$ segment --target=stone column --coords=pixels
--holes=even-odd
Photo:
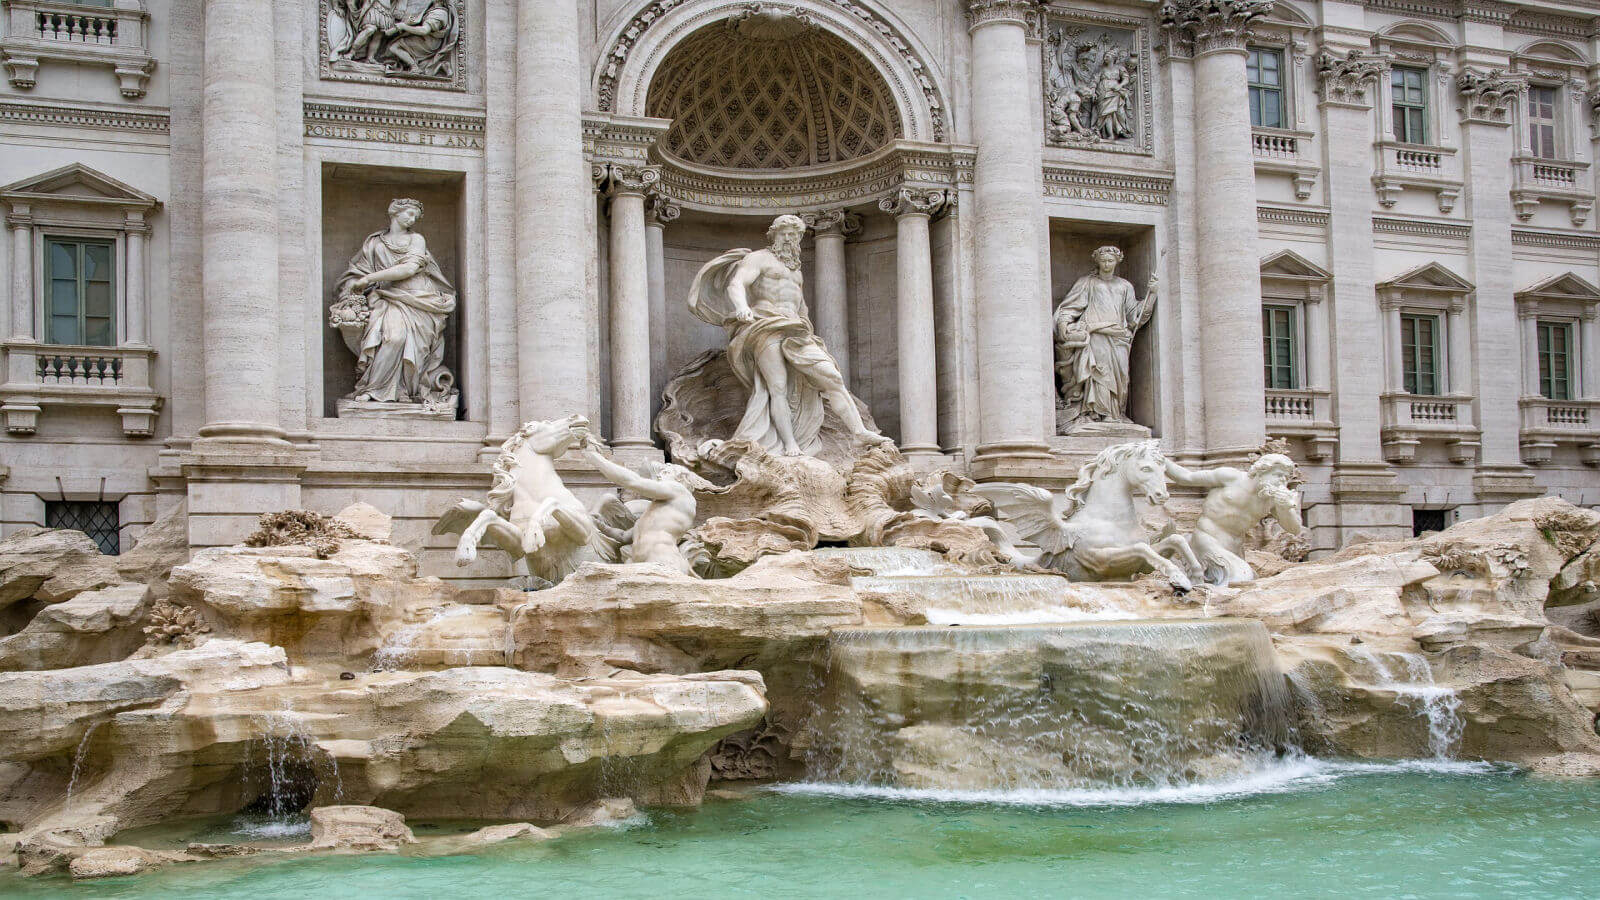
[[[1585,399],[1600,399],[1600,318],[1594,305],[1584,311],[1580,324],[1579,367],[1581,374],[1581,396]]]
[[[896,216],[897,302],[896,312],[901,450],[911,459],[939,457],[937,413],[938,409],[936,352],[931,251],[929,227],[931,215],[945,203],[943,190],[902,187],[894,196],[880,201],[880,209]]]
[[[1469,338],[1463,313],[1465,304],[1453,304],[1447,311],[1446,317],[1447,345],[1448,358],[1447,363],[1448,382],[1446,394],[1465,394],[1469,392],[1470,377],[1467,362],[1469,354]]]
[[[978,478],[1025,477],[1039,460],[1048,459],[1046,438],[1054,430],[1042,401],[1053,392],[1053,363],[1047,351],[1051,324],[1048,298],[1041,295],[1040,243],[1044,235],[1044,208],[1039,188],[1041,134],[1035,133],[1028,39],[1028,28],[1040,28],[1038,0],[968,0],[972,60],[971,81],[972,133],[976,148],[973,188],[979,443],[973,471]]]
[[[1384,333],[1388,364],[1386,368],[1386,390],[1390,393],[1404,393],[1403,344],[1403,330],[1400,308],[1400,299],[1396,297],[1384,299],[1383,304],[1385,323]]]
[[[660,178],[658,168],[612,163],[607,168],[606,187],[609,198],[609,270],[612,445],[632,458],[652,450],[650,415],[651,326],[649,262],[645,209],[646,191]]]
[[[860,230],[860,218],[839,208],[806,215],[802,217],[814,231],[814,256],[813,315],[816,332],[832,355],[848,386],[850,382],[847,274],[845,244],[848,235]]]
[[[1540,396],[1539,383],[1539,364],[1537,350],[1537,321],[1532,312],[1519,314],[1520,343],[1523,349],[1520,382],[1522,396],[1535,397]]]
[[[651,190],[646,199],[645,222],[646,232],[651,356],[650,375],[650,410],[653,417],[670,374],[667,370],[667,308],[664,245],[664,228],[681,216],[681,207],[673,203],[666,194],[658,190]]]
[[[1260,278],[1256,239],[1255,178],[1244,59],[1253,21],[1272,9],[1272,0],[1167,0],[1161,8],[1161,22],[1175,51],[1192,53],[1194,73],[1195,168],[1200,177],[1194,187],[1201,341],[1203,348],[1202,376],[1205,416],[1205,450],[1208,457],[1242,460],[1265,439],[1264,389],[1260,334]]]
[[[1514,498],[1541,493],[1521,459],[1520,435],[1522,379],[1506,376],[1523,370],[1523,360],[1534,351],[1522,348],[1525,332],[1519,325],[1514,294],[1511,226],[1514,220],[1510,196],[1510,159],[1516,141],[1511,133],[1514,108],[1526,92],[1526,76],[1507,76],[1490,67],[1500,63],[1498,59],[1466,65],[1458,75],[1465,205],[1471,224],[1469,278],[1474,284],[1475,345],[1473,351],[1474,382],[1468,387],[1477,403],[1477,425],[1482,431],[1479,467],[1473,483],[1481,511],[1488,514]],[[1499,29],[1480,22],[1469,24],[1468,45],[1501,46]],[[1492,35],[1495,43],[1481,43]]]
[[[127,346],[143,347],[147,345],[147,313],[145,297],[146,278],[145,265],[145,240],[150,228],[139,214],[129,214],[126,224],[126,284],[125,288],[126,316],[125,328]]]
[[[205,5],[203,86],[202,255],[203,326],[206,424],[197,431],[200,437],[234,444],[283,445],[285,436],[279,421],[278,369],[279,272],[276,62],[272,27],[276,5],[268,0],[215,0]]]
[[[9,303],[10,321],[7,333],[12,341],[35,341],[36,337],[32,328],[34,293],[32,272],[33,222],[28,206],[14,205],[6,220],[11,232],[11,281]]]
[[[592,409],[593,382],[591,353],[593,315],[587,289],[587,265],[595,237],[586,226],[586,207],[593,204],[593,188],[584,154],[580,101],[584,93],[577,2],[522,2],[517,4],[517,71],[515,116],[516,254],[518,385],[523,419],[554,419]]]

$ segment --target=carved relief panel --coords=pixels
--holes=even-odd
[[[1119,17],[1078,14],[1071,16],[1050,15],[1046,20],[1043,50],[1043,94],[1045,106],[1045,140],[1047,145],[1117,152],[1148,153],[1152,151],[1150,79],[1151,68],[1145,32],[1138,21]]]
[[[324,79],[461,90],[466,90],[463,44],[465,33],[465,0],[320,0],[320,73]]]

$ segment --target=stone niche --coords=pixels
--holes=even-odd
[[[334,301],[336,284],[367,236],[388,227],[387,207],[395,198],[411,198],[422,202],[425,213],[413,229],[422,235],[442,272],[457,292],[456,310],[447,319],[444,338],[444,365],[455,377],[456,385],[463,393],[455,416],[462,418],[466,409],[463,370],[464,315],[467,307],[462,262],[466,251],[462,218],[464,179],[459,173],[440,173],[409,169],[327,164],[322,171],[322,227],[319,331],[322,343],[323,385],[323,417],[338,418],[337,401],[351,392],[356,384],[355,358],[336,331],[328,326],[329,308]]]
[[[1117,273],[1132,283],[1136,294],[1142,299],[1155,262],[1154,230],[1149,226],[1052,219],[1050,225],[1050,307],[1052,314],[1076,280],[1094,271],[1093,250],[1104,245],[1113,245],[1122,250],[1125,257]],[[1136,335],[1130,351],[1128,416],[1134,423],[1150,428],[1152,436],[1160,436],[1160,411],[1162,403],[1156,354],[1159,346],[1159,326],[1163,305],[1170,303],[1173,287],[1161,272],[1162,277],[1156,309],[1149,322]],[[1052,391],[1057,388],[1052,374]],[[1051,352],[1052,373],[1055,360]]]

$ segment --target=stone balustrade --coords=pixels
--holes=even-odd
[[[1586,222],[1595,200],[1595,193],[1587,184],[1588,162],[1519,156],[1512,159],[1512,203],[1517,218],[1523,221],[1531,220],[1541,201],[1566,204],[1573,227],[1580,227]]]
[[[1310,198],[1321,166],[1312,156],[1312,133],[1302,131],[1257,127],[1252,129],[1252,147],[1257,175],[1265,173],[1284,175],[1291,179],[1297,199],[1305,200]]]
[[[1455,148],[1406,143],[1385,140],[1377,142],[1376,166],[1372,181],[1380,203],[1385,209],[1394,207],[1403,189],[1409,188],[1432,191],[1435,195],[1440,213],[1449,214],[1453,209],[1464,185],[1459,157]]]
[[[119,0],[108,7],[90,7],[62,0],[8,0],[6,36],[0,43],[0,58],[12,87],[24,90],[34,87],[41,60],[111,67],[123,96],[132,99],[143,98],[155,61],[148,48],[148,13],[142,0]]]
[[[1525,397],[1520,400],[1520,439],[1523,461],[1531,465],[1543,465],[1552,461],[1556,447],[1563,445],[1577,445],[1581,460],[1587,465],[1600,465],[1600,399],[1578,400],[1554,400],[1542,397]]]
[[[1471,463],[1476,457],[1481,433],[1473,411],[1473,396],[1459,394],[1439,395],[1416,395],[1400,393],[1385,393],[1381,399],[1381,431],[1385,459],[1392,463],[1403,464],[1414,462],[1417,448],[1424,439],[1446,442],[1449,460],[1456,463]]]
[[[1305,444],[1305,456],[1313,461],[1331,458],[1338,444],[1338,430],[1332,419],[1332,393],[1327,390],[1308,388],[1294,389],[1267,389],[1264,396],[1264,407],[1267,433],[1272,436],[1303,440]]]
[[[37,430],[39,414],[48,407],[110,407],[119,414],[125,437],[147,437],[152,434],[162,399],[151,386],[151,365],[156,351],[145,347],[103,347],[55,345],[13,340],[3,344],[7,360],[7,379],[0,387],[0,410],[9,434],[33,434]]]

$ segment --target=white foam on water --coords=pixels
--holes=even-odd
[[[241,820],[233,824],[231,831],[236,835],[257,840],[272,840],[306,836],[310,834],[311,826],[309,819],[297,821],[272,819],[274,820],[254,821]]]
[[[1044,608],[1012,612],[992,613],[969,612],[958,609],[930,608],[925,611],[927,621],[933,625],[969,625],[976,626],[1053,624],[1094,621],[1133,620],[1140,617],[1135,613],[1119,610],[1090,610],[1061,606],[1052,606]]]
[[[1391,762],[1327,761],[1308,756],[1275,761],[1241,777],[1169,786],[1133,787],[1091,787],[1074,789],[961,790],[957,789],[922,789],[834,783],[802,782],[771,785],[764,789],[781,793],[855,799],[872,799],[899,802],[920,802],[1043,807],[1126,807],[1168,804],[1200,804],[1320,788],[1343,778],[1382,774],[1485,775],[1513,771],[1508,767],[1491,763],[1438,760],[1406,760]]]

